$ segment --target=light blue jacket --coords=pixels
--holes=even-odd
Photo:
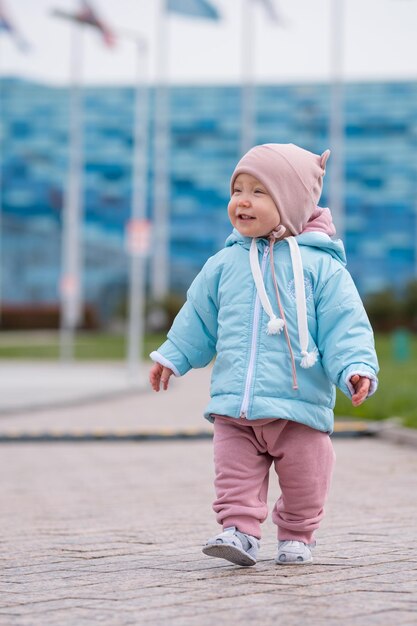
[[[216,356],[211,383],[211,400],[203,415],[212,422],[214,414],[251,419],[278,418],[293,420],[325,432],[332,432],[336,385],[350,398],[349,378],[356,372],[372,379],[371,393],[376,389],[378,366],[372,330],[361,300],[351,277],[345,268],[346,260],[343,244],[322,233],[312,232],[296,236],[303,262],[309,336],[309,352],[317,347],[319,355],[316,364],[308,369],[301,368],[293,273],[288,244],[283,240],[276,243],[274,249],[275,271],[290,338],[295,356],[298,390],[293,389],[290,355],[284,333],[269,336],[265,331],[268,319],[260,304],[249,264],[250,238],[242,237],[235,229],[226,242],[226,247],[208,260],[193,282],[187,294],[187,300],[175,319],[166,341],[151,358],[171,367],[176,375],[182,375],[192,368],[203,368]],[[269,264],[269,247],[267,239],[259,239],[257,244],[266,291],[271,302],[277,302]]]

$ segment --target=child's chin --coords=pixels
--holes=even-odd
[[[238,222],[235,226],[236,229],[241,235],[249,237],[257,237],[262,236],[258,234],[258,229],[255,228],[253,224],[247,223]]]
[[[255,230],[250,228],[240,228],[236,225],[236,229],[243,237],[260,238],[267,237],[267,234],[262,234]]]

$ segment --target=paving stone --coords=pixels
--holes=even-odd
[[[404,626],[417,623],[417,553],[414,521],[417,517],[417,451],[372,439],[336,440],[337,467],[312,566],[284,567],[275,565],[276,531],[270,519],[265,523],[259,562],[252,568],[241,568],[203,555],[200,549],[206,538],[218,530],[210,507],[214,495],[211,442],[207,441],[161,443],[9,444],[0,449],[0,501],[4,504],[0,521],[0,626],[81,626],[101,623],[110,626],[140,625],[201,626],[269,624],[327,626],[338,625],[355,626]],[[278,486],[271,475],[270,507],[279,494]]]

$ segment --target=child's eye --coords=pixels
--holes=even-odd
[[[257,193],[264,194],[265,192],[261,189],[255,189],[255,193]]]
[[[233,193],[239,193],[242,191],[238,188],[234,188],[233,191]]]

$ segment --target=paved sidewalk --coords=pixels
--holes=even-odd
[[[254,568],[239,568],[201,554],[201,543],[218,530],[211,509],[213,494],[212,446],[210,441],[0,444],[0,626],[88,626],[101,623],[107,626],[141,625],[206,626],[300,625],[395,626],[417,624],[417,448],[399,446],[372,438],[334,440],[337,462],[334,481],[313,564],[299,568],[275,566],[275,529],[269,520],[265,525],[260,560]],[[168,393],[147,392],[104,399],[95,403],[1,416],[0,431],[119,429],[212,428],[200,415],[208,397],[208,369],[190,372],[184,379],[175,379]],[[271,477],[271,507],[279,492],[275,480]]]
[[[275,566],[275,530],[270,522],[265,524],[260,560],[254,568],[240,568],[201,554],[201,543],[217,529],[210,506],[213,496],[210,442],[107,444],[6,445],[1,448],[0,483],[1,521],[0,624],[6,626],[81,626],[100,623],[110,626],[146,624],[184,626],[238,625],[345,625],[353,626],[417,624],[417,553],[416,530],[417,456],[416,451],[371,439],[335,440],[338,461],[332,491],[313,564],[299,568]],[[278,489],[272,480],[271,498],[277,497]]]
[[[0,417],[0,432],[39,432],[43,430],[80,432],[91,431],[96,429],[118,431],[152,431],[156,429],[191,428],[211,430],[211,426],[202,416],[203,410],[209,399],[209,389],[210,369],[191,370],[184,378],[171,378],[170,389],[155,394],[147,384],[143,389],[126,393],[103,394],[97,398],[84,401],[77,401],[77,381],[82,377],[83,369],[72,383],[67,382],[69,401],[55,404],[56,392],[55,385],[59,382],[64,384],[61,371],[54,380],[53,367],[50,365],[48,371],[52,378],[37,375],[45,401],[43,408],[31,409],[30,400],[36,400],[36,385],[25,389],[25,383],[30,377],[29,365],[24,369],[25,375],[14,382],[14,390],[7,385],[12,378],[10,372],[4,379],[0,368],[0,406],[4,409]],[[13,396],[18,396],[23,394],[25,398],[26,408],[22,405],[19,411],[5,409]],[[92,389],[90,382],[100,378],[104,366],[100,369],[90,364],[90,374],[84,384],[84,388]],[[144,377],[148,375],[150,362],[144,365]],[[112,390],[109,379],[105,377],[104,384],[108,382],[108,389]],[[51,391],[49,407],[47,393],[48,387]],[[110,365],[106,373],[110,376]],[[4,400],[3,395],[9,399]]]
[[[83,403],[125,395],[130,392],[141,391],[147,384],[147,375],[148,363],[143,364],[137,377],[131,374],[124,362],[88,362],[78,361],[71,363],[63,363],[59,361],[0,361],[0,414],[20,413],[28,410],[41,409]]]

